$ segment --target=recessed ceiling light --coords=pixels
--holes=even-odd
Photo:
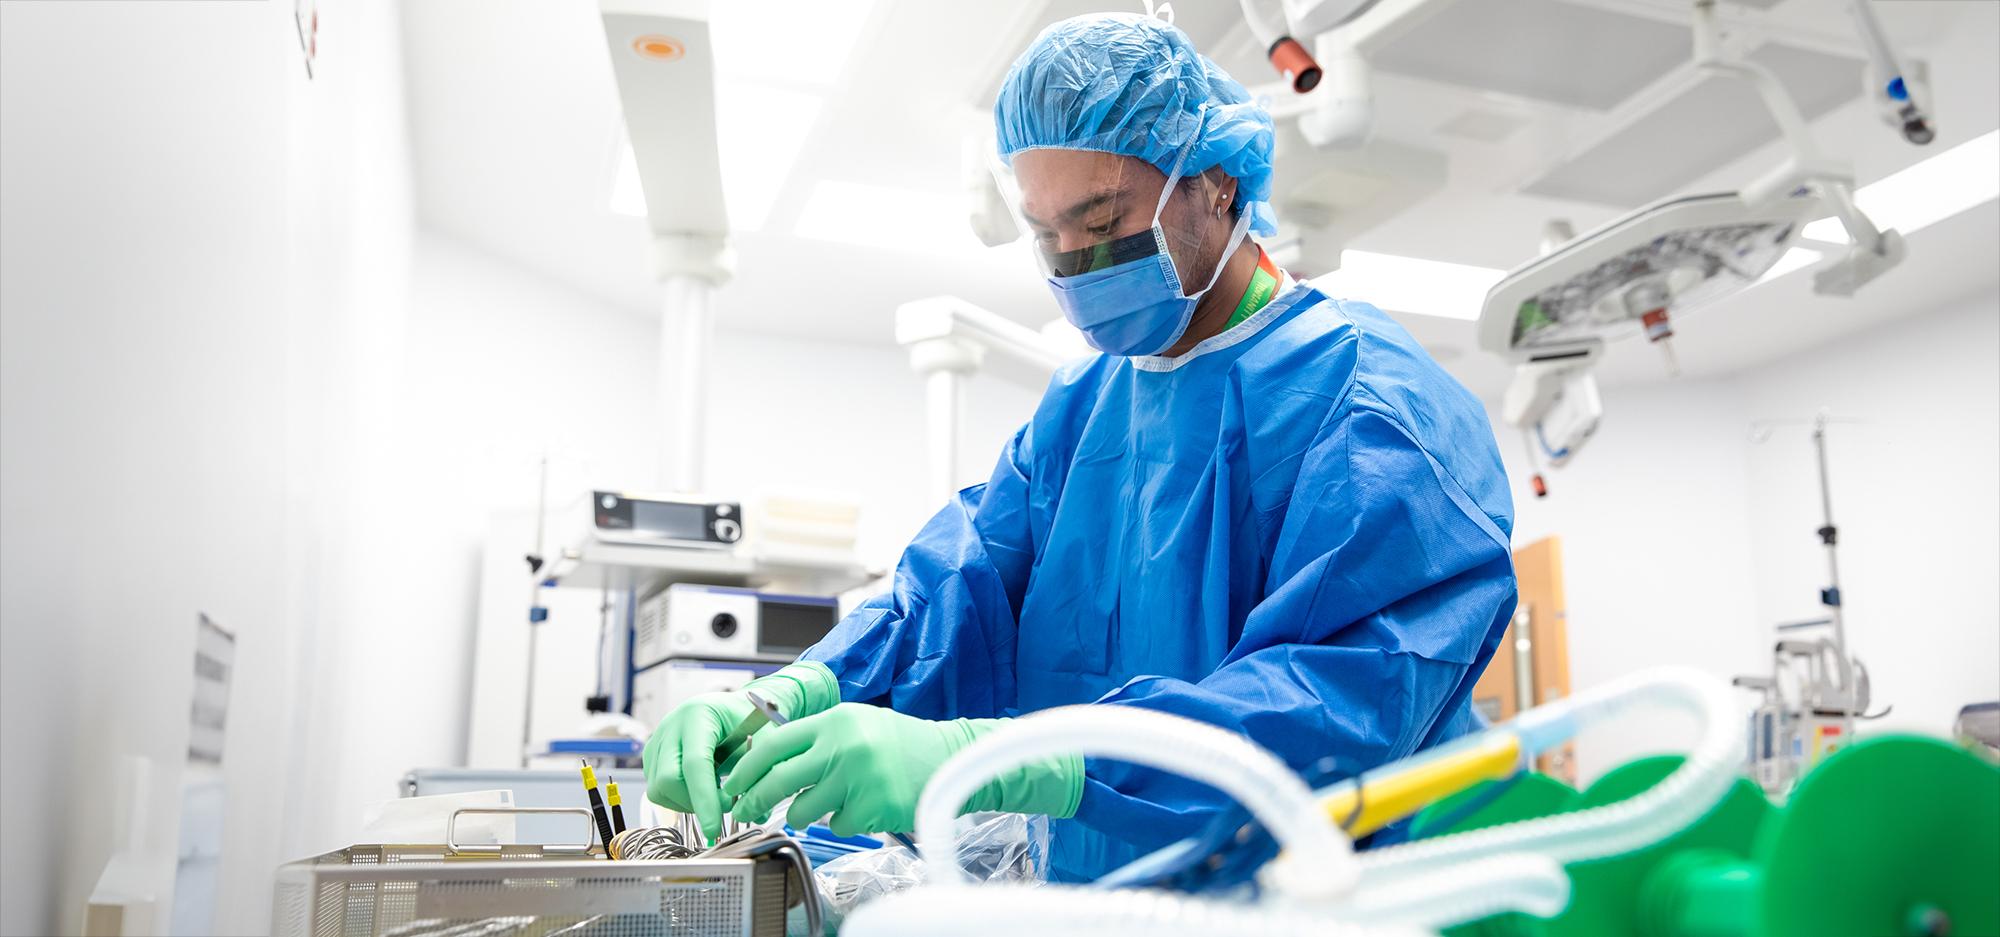
[[[1817,251],[1800,247],[1791,247],[1752,285],[1759,285],[1779,278],[1797,270],[1810,266],[1822,259],[1823,255]]]
[[[1859,188],[1854,195],[1857,205],[1882,229],[1894,229],[1906,235],[2000,196],[2000,130],[1996,130],[1934,155],[1882,179]],[[1833,243],[1848,243],[1847,233],[1837,218],[1826,218],[1808,224],[1801,232],[1805,238]]]
[[[1479,318],[1488,290],[1505,276],[1506,271],[1424,259],[1344,249],[1339,271],[1313,278],[1314,285],[1334,296],[1366,302],[1388,311],[1472,321]]]
[[[723,81],[717,86],[717,130],[724,194],[733,231],[760,230],[802,152],[823,108],[822,96],[751,82]]]
[[[986,251],[971,231],[963,206],[956,198],[925,191],[828,179],[817,184],[801,208],[793,233],[801,237],[895,250],[957,253]]]

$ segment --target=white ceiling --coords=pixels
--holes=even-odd
[[[780,0],[713,4],[723,84],[821,96],[825,100],[788,173],[770,175],[774,206],[761,230],[736,236],[738,274],[716,297],[724,326],[859,341],[888,341],[897,304],[947,292],[1033,325],[1058,315],[1031,263],[1017,247],[982,248],[967,233],[912,231],[905,250],[863,247],[793,236],[801,207],[820,181],[874,184],[927,193],[944,205],[960,205],[963,130],[980,122],[998,75],[1036,29],[1053,18],[1088,9],[1137,9],[1138,2],[977,3],[961,0]],[[603,32],[590,0],[422,0],[403,7],[419,212],[426,226],[642,315],[657,303],[644,222],[606,209],[622,132]],[[1451,84],[1446,75],[1377,74],[1378,138],[1445,154],[1450,168],[1442,189],[1348,243],[1352,248],[1497,268],[1511,267],[1531,257],[1545,221],[1562,216],[1582,230],[1618,214],[1619,208],[1521,194],[1539,177],[1619,129],[1620,114],[1546,104]],[[1911,259],[1849,301],[1811,296],[1807,275],[1792,275],[1700,312],[1679,328],[1680,360],[1691,375],[1729,373],[1888,319],[1995,287],[2000,210],[1990,203],[1911,236]],[[1864,183],[2000,125],[2000,4],[1912,1],[1876,4],[1903,53],[1930,61],[1941,124],[1940,140],[1927,150],[1905,144],[1856,98],[1814,122],[1822,146],[1851,160]],[[1248,85],[1268,82],[1229,0],[1181,0],[1180,24]],[[1474,349],[1472,322],[1409,316],[1409,327],[1478,393],[1497,394],[1508,369]],[[1840,0],[1785,0],[1739,14],[1777,29],[1798,25],[1817,49],[1851,33]],[[851,53],[834,69],[808,61],[792,74],[776,67],[798,57],[731,55],[732,49],[809,48],[836,32],[854,35]],[[1600,373],[1606,383],[1662,379],[1656,351],[1639,342],[1612,347]],[[1684,192],[1735,188],[1779,158],[1769,144],[1682,187]],[[1685,0],[1582,0],[1595,6],[1677,15]],[[723,132],[756,141],[774,136],[741,110],[723,115]],[[1523,128],[1490,143],[1439,128],[1465,125]]]

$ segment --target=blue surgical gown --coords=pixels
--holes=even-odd
[[[1091,357],[1057,373],[1031,420],[1014,435],[986,484],[967,488],[928,522],[901,557],[890,592],[865,602],[803,656],[829,666],[845,700],[881,704],[924,719],[1011,716],[1060,705],[1094,702],[1172,712],[1241,733],[1301,770],[1335,757],[1341,770],[1362,770],[1459,736],[1475,726],[1468,698],[1511,616],[1517,597],[1509,550],[1512,499],[1483,407],[1378,309],[1331,298],[1300,282],[1250,318],[1178,359]],[[1106,759],[1087,759],[1085,788],[1075,818],[1051,824],[1052,878],[1087,880],[1192,833],[1229,804],[1220,792],[1183,778]]]

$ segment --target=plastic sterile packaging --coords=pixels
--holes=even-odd
[[[1048,850],[1047,817],[1007,813],[975,813],[959,819],[958,858],[971,880],[982,882],[1017,882],[1040,883],[1046,879]],[[923,862],[918,854],[892,841],[890,845],[834,858],[815,869],[829,931],[862,904],[880,896],[915,887],[923,880]]]

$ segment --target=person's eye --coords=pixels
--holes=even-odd
[[[1109,238],[1117,229],[1117,219],[1112,219],[1103,223],[1089,226],[1086,231],[1095,238]]]

